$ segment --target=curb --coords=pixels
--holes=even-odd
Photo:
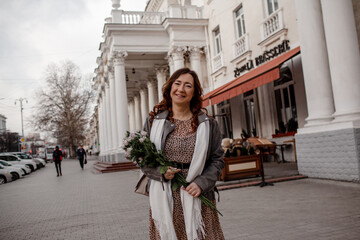
[[[247,182],[243,183],[226,185],[218,186],[217,188],[219,191],[232,189],[236,188],[240,188],[254,186],[262,182],[260,181],[250,181],[252,182]],[[307,176],[303,175],[295,175],[297,176],[280,177],[278,178],[266,179],[265,182],[270,183],[281,182],[285,181],[289,181],[301,179],[308,178]]]

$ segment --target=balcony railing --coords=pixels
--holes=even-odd
[[[261,32],[262,38],[263,40],[274,34],[284,28],[283,18],[283,14],[282,9],[279,9],[265,19],[262,23],[261,26]]]
[[[224,64],[223,55],[221,51],[220,53],[213,57],[213,72],[215,72],[224,66]]]
[[[162,12],[149,12],[133,11],[129,11],[115,10],[113,13],[113,23],[130,24],[161,24],[164,19],[165,19],[166,15],[166,13]]]
[[[239,38],[233,45],[233,58],[236,58],[240,56],[244,53],[249,50],[248,39],[248,35],[246,32],[246,34]]]

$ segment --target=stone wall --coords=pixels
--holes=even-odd
[[[351,181],[359,181],[360,169],[360,128],[350,128],[341,130],[322,132],[318,133],[298,134],[295,136],[296,144],[298,164],[299,173],[306,175],[309,177]]]

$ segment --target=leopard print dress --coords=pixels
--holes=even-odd
[[[190,163],[194,152],[196,137],[196,132],[193,134],[191,124],[192,119],[183,121],[174,119],[174,122],[176,126],[175,130],[169,134],[165,143],[164,154],[169,160],[181,163]],[[220,240],[224,239],[223,233],[219,221],[218,214],[213,212],[213,211],[202,203],[202,216],[205,226],[205,237],[200,239],[213,240]],[[174,204],[173,219],[173,223],[178,240],[187,240],[183,213],[180,194],[180,189],[172,192]],[[161,240],[160,236],[153,221],[150,208],[150,240]],[[186,177],[189,169],[184,169],[180,172]],[[215,199],[212,203],[216,204]]]

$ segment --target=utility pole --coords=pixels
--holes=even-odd
[[[21,119],[22,133],[22,137],[24,137],[24,133],[23,122],[23,101],[25,100],[27,104],[28,102],[26,98],[24,98],[20,97],[20,98],[15,100],[15,106],[17,101],[21,102],[20,103],[21,113]]]

